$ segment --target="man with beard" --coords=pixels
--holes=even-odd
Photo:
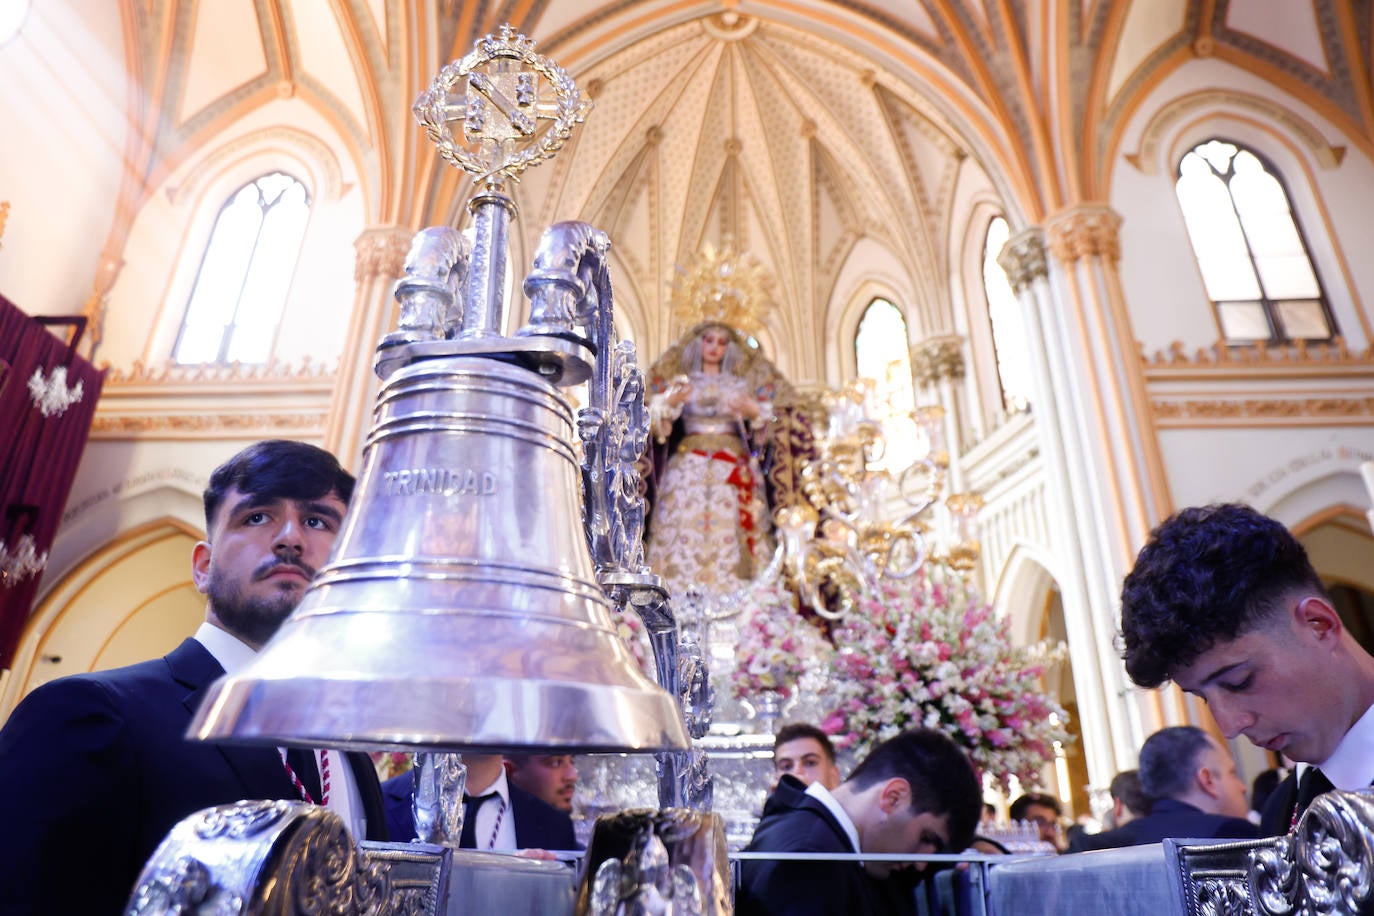
[[[189,742],[184,735],[206,689],[224,673],[243,669],[298,604],[337,536],[355,481],[328,452],[303,443],[271,439],[251,446],[214,471],[204,495],[207,538],[192,549],[192,576],[197,589],[207,596],[204,624],[166,657],[114,670],[65,677],[38,687],[19,704],[0,733],[0,823],[7,825],[0,842],[0,913],[121,913],[143,865],[174,824],[199,809],[246,799],[306,800],[335,810],[358,838],[387,839],[377,776],[366,755]]]

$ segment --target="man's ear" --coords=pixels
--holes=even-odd
[[[1300,631],[1310,633],[1320,642],[1329,641],[1333,644],[1339,641],[1344,628],[1339,614],[1329,602],[1317,596],[1309,596],[1298,602],[1292,613]]]
[[[884,813],[889,815],[910,807],[912,798],[910,785],[906,779],[899,777],[894,777],[889,779],[882,785],[879,796],[879,806]]]
[[[207,541],[199,541],[193,549],[192,564],[193,581],[197,591],[207,595],[210,581],[210,570],[212,547]]]
[[[1195,776],[1195,783],[1204,793],[1213,798],[1219,797],[1219,777],[1209,766],[1200,766]]]

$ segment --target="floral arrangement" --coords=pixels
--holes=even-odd
[[[384,781],[410,769],[413,764],[413,754],[409,752],[384,752],[373,752],[369,755],[378,774],[379,779]]]
[[[830,644],[816,627],[799,614],[795,595],[778,584],[750,585],[738,596],[742,620],[737,654],[738,663],[732,674],[731,689],[736,698],[757,697],[766,691],[776,691],[783,700],[791,698],[799,679],[809,666],[827,664],[832,651]]]
[[[966,584],[933,581],[924,571],[906,580],[886,580],[839,623],[834,632],[838,706],[822,725],[839,747],[854,749],[861,757],[874,745],[909,727],[921,726],[941,730],[967,749],[976,767],[1007,790],[1013,777],[1028,785],[1037,782],[1040,768],[1054,758],[1054,743],[1068,741],[1066,712],[1045,693],[1039,681],[1046,665],[1061,662],[1066,651],[1062,644],[1017,648],[1011,641],[1008,624]]]

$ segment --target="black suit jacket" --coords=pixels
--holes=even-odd
[[[1260,837],[1259,828],[1245,819],[1204,812],[1192,805],[1173,799],[1158,799],[1153,803],[1150,814],[1131,821],[1118,829],[1084,837],[1082,844],[1083,850],[1093,850],[1159,843],[1165,838],[1219,838],[1248,839]]]
[[[299,799],[274,747],[226,746],[185,740],[185,733],[204,692],[224,671],[201,644],[189,638],[167,656],[119,669],[61,678],[37,688],[19,704],[0,733],[0,887],[0,913],[42,913],[121,914],[142,867],[169,830],[183,818],[203,808],[248,799]],[[348,755],[363,799],[369,839],[387,839],[377,776],[365,754]]]
[[[908,883],[874,881],[857,862],[845,862],[752,860],[741,862],[741,878],[736,890],[736,914],[742,915],[795,916],[803,914],[877,914],[914,912],[914,896]],[[766,802],[762,817],[745,852],[786,852],[859,853],[840,824],[824,805],[806,793],[806,786],[791,775],[784,775]]]
[[[570,816],[534,795],[508,782],[507,787],[509,794],[517,849],[573,850],[582,848],[577,842]],[[416,834],[411,800],[413,793],[413,772],[407,771],[381,783],[387,822],[393,841],[406,842],[415,838]]]
[[[1297,769],[1293,768],[1284,780],[1277,785],[1267,800],[1261,816],[1260,830],[1262,836],[1279,836],[1287,833],[1292,823],[1297,793]]]

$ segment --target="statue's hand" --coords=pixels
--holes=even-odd
[[[672,381],[667,397],[667,402],[674,407],[678,407],[687,401],[692,392],[692,384],[686,376],[679,376]]]
[[[758,418],[761,412],[759,402],[751,396],[744,394],[735,394],[728,402],[729,409],[735,414],[747,420],[753,420]]]

